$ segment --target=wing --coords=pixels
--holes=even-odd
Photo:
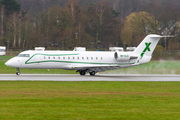
[[[72,67],[73,69],[78,70],[88,70],[92,71],[101,72],[108,70],[118,69],[130,67],[133,65],[131,64],[127,64],[125,65],[107,65],[93,66],[80,66]]]

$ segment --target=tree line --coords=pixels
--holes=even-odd
[[[48,9],[36,14],[27,13],[22,10],[20,4],[14,0],[0,0],[0,4],[1,10],[0,28],[1,32],[0,37],[0,45],[4,45],[10,48],[31,49],[37,46],[42,46],[50,48],[55,47],[61,49],[72,49],[77,46],[81,46],[86,47],[89,49],[95,49],[108,48],[112,46],[137,46],[142,39],[148,34],[160,34],[165,35],[176,34],[178,37],[173,38],[172,42],[167,39],[160,43],[164,48],[168,49],[172,48],[174,49],[178,49],[180,40],[179,35],[179,24],[180,10],[172,4],[163,4],[155,2],[151,2],[142,6],[138,9],[130,11],[130,14],[126,17],[120,16],[121,11],[118,11],[115,5],[107,1],[100,1],[96,3],[91,3],[85,6],[80,5],[80,3],[76,0],[70,0],[66,2],[64,6],[59,6],[58,4],[50,6]],[[116,2],[121,2],[118,0],[116,0]]]

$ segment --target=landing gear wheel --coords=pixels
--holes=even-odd
[[[88,73],[92,76],[95,76],[96,72],[94,71],[92,71]]]
[[[86,73],[86,71],[82,70],[78,72],[81,74],[79,75],[85,75]]]
[[[20,75],[20,72],[16,72],[16,75]]]
[[[15,69],[17,70],[16,75],[20,75],[20,69],[19,68]]]

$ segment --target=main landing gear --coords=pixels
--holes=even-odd
[[[95,76],[96,72],[94,71],[89,71],[89,73],[91,76]]]
[[[79,70],[80,75],[85,75],[86,73],[86,71],[85,70],[81,70],[80,72]]]
[[[90,72],[88,73],[92,76],[93,76],[97,73],[95,71],[83,70],[79,70],[75,72],[79,72],[80,75],[84,76],[87,72],[88,71]]]
[[[16,75],[20,75],[20,69],[19,68],[15,69],[17,70]]]

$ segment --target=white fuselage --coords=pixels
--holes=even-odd
[[[11,67],[18,68],[29,68],[48,69],[63,69],[76,70],[89,68],[96,67],[102,67],[115,66],[119,66],[119,68],[129,67],[132,66],[142,64],[143,63],[139,63],[137,64],[136,61],[138,59],[134,59],[130,60],[130,56],[132,56],[132,54],[132,52],[119,52],[119,57],[121,54],[121,59],[119,60],[115,59],[114,56],[115,52],[105,51],[107,52],[95,51],[40,51],[28,50],[30,51],[26,51],[22,52],[17,56],[13,58],[6,62],[6,65]],[[127,55],[129,57],[126,59]],[[149,62],[149,59],[148,61],[145,62]],[[135,55],[133,55],[133,56],[137,56]]]

